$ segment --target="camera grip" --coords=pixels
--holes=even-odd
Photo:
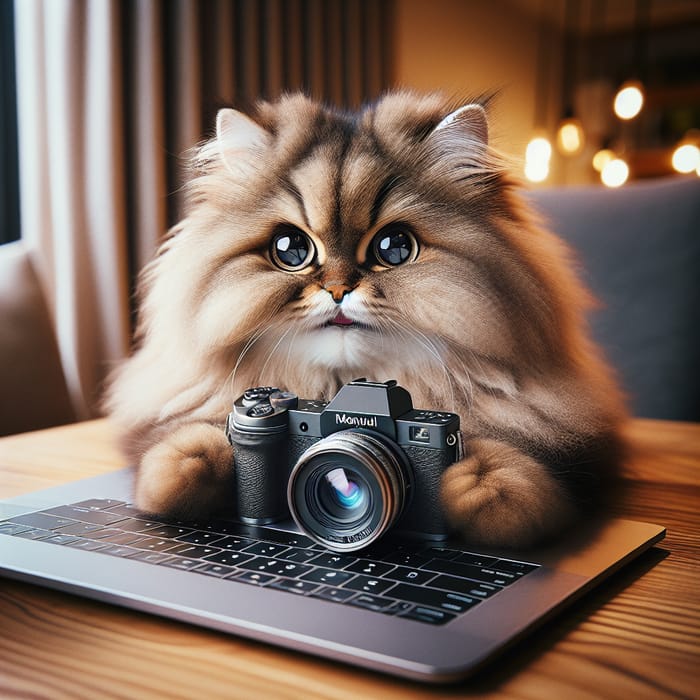
[[[289,516],[286,493],[289,470],[287,451],[287,431],[273,434],[246,433],[231,428],[230,437],[234,450],[234,470],[235,498],[238,518],[250,523],[263,524],[281,520]]]

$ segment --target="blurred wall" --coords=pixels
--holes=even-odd
[[[493,106],[492,137],[494,145],[510,156],[521,158],[535,126],[535,96],[537,89],[537,70],[539,26],[535,19],[507,0],[433,0],[395,0],[394,75],[396,84],[421,90],[440,89],[452,95],[465,97],[496,89],[501,91]],[[553,121],[559,108],[558,39],[551,43],[549,61],[549,122]]]

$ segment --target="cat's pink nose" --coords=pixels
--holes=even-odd
[[[351,291],[351,287],[344,284],[335,283],[331,283],[324,286],[325,290],[331,295],[333,299],[336,303],[340,303],[346,294]]]

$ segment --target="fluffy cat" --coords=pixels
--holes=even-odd
[[[253,119],[229,108],[218,113],[216,136],[201,146],[193,157],[185,218],[171,230],[157,257],[142,273],[136,350],[112,378],[106,406],[121,430],[125,452],[139,466],[134,501],[145,511],[182,517],[212,514],[230,502],[233,453],[221,428],[232,402],[248,385],[278,385],[307,398],[331,398],[346,381],[362,376],[379,381],[394,379],[409,390],[417,407],[454,411],[460,415],[467,456],[444,472],[440,490],[448,521],[467,538],[491,545],[526,546],[568,526],[615,467],[614,452],[625,411],[611,372],[588,337],[584,317],[591,299],[572,271],[567,248],[528,211],[504,165],[489,146],[486,107],[476,102],[458,109],[442,96],[394,92],[355,114],[336,111],[296,94],[259,105]]]

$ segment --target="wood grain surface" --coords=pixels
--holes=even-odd
[[[665,540],[470,680],[457,685],[434,687],[403,681],[152,616],[0,578],[0,698],[238,698],[253,699],[448,698],[457,697],[574,700],[580,698],[700,698],[700,594],[698,556],[700,488],[700,425],[635,419],[627,429],[635,454],[626,475],[627,488],[615,511],[621,516],[663,524],[669,529]],[[94,475],[124,466],[107,421],[95,421],[0,439],[0,499]]]

